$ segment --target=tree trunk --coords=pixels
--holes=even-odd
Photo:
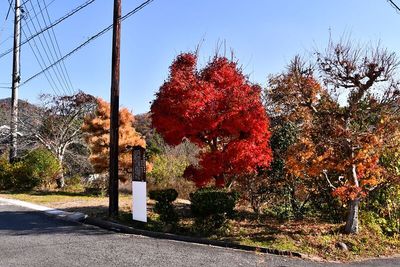
[[[60,155],[58,156],[59,166],[60,169],[56,179],[57,187],[57,188],[61,189],[62,188],[65,186],[65,182],[63,172],[63,157],[64,156]]]
[[[56,180],[58,190],[59,189],[61,189],[65,186],[65,182],[63,172],[61,171],[57,177]]]
[[[359,208],[359,204],[361,199],[358,197],[356,198],[348,201],[349,208],[345,227],[345,233],[348,234],[357,234],[359,230],[358,219]],[[353,184],[355,187],[359,187],[359,183],[358,178],[356,166],[355,164],[352,164],[350,175],[351,175]],[[350,147],[352,152],[351,156],[353,160],[354,158],[354,147],[353,147],[350,142]]]
[[[349,210],[346,222],[345,231],[346,234],[354,234],[358,233],[359,229],[358,220],[359,206],[360,200],[358,197],[357,199],[351,200],[349,202]]]

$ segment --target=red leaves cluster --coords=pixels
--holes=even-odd
[[[367,191],[366,191],[361,187],[350,184],[346,184],[342,186],[335,189],[332,193],[333,196],[336,197],[340,198],[343,202],[344,201],[354,200],[358,198],[363,198],[367,195]]]
[[[251,84],[235,63],[223,57],[214,57],[203,70],[197,70],[197,60],[196,55],[189,53],[179,55],[170,68],[170,75],[168,79],[161,87],[151,108],[153,125],[169,144],[174,145],[179,144],[183,138],[187,138],[203,149],[200,155],[199,167],[190,166],[185,172],[185,177],[192,180],[199,186],[207,185],[214,177],[217,185],[222,186],[234,176],[240,174],[255,171],[257,167],[268,167],[271,161],[271,150],[269,146],[270,133],[268,129],[269,121],[260,99],[261,90],[259,86]]]

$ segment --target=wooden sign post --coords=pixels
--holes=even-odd
[[[145,149],[140,146],[134,146],[132,149],[132,194],[133,198],[132,209],[132,216],[133,220],[141,221],[142,222],[147,222],[147,208],[146,177],[146,164]]]

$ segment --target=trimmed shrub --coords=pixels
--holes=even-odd
[[[234,209],[239,196],[236,192],[228,192],[222,189],[208,188],[204,188],[198,190],[190,195],[191,205],[191,209],[192,213],[195,218],[195,226],[201,230],[205,232],[212,232],[221,228],[226,222],[226,220],[234,214]]]
[[[154,190],[149,192],[149,198],[157,201],[154,208],[154,211],[160,215],[160,220],[165,223],[170,223],[175,224],[179,220],[178,215],[175,210],[172,204],[173,201],[177,199],[178,194],[176,190],[174,189],[166,189],[162,190]]]

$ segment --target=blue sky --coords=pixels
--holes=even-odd
[[[236,57],[244,68],[244,72],[250,75],[250,80],[265,86],[268,75],[281,72],[294,55],[298,54],[309,57],[315,49],[323,49],[327,43],[331,32],[333,38],[337,40],[344,34],[361,43],[376,43],[380,41],[381,45],[400,54],[400,15],[384,0],[337,0],[333,1],[313,0],[249,0],[245,1],[233,0],[156,0],[150,5],[125,21],[122,26],[121,79],[121,105],[129,108],[136,114],[148,111],[155,93],[168,75],[168,68],[172,61],[179,53],[193,50],[201,42],[200,64],[204,64],[215,52],[218,43],[225,42],[228,50],[233,49]],[[79,89],[109,101],[111,57],[111,39],[112,35],[110,31],[69,58],[65,63],[75,89]],[[63,55],[67,53],[98,31],[112,23],[112,1],[96,0],[95,2],[54,28]],[[39,93],[54,93],[43,75],[20,88],[20,98],[36,103]],[[87,0],[30,0],[35,7],[37,2],[50,4],[48,10],[53,21]],[[0,5],[0,54],[12,46],[12,39],[3,42],[12,32],[12,16],[5,21],[8,5],[7,0],[1,0]],[[25,44],[22,48],[21,64],[22,81],[41,70],[29,46]],[[7,86],[11,79],[11,54],[0,59],[0,86]],[[137,0],[123,0],[123,14],[131,10],[142,2]],[[0,98],[10,97],[10,90],[0,88]],[[30,2],[26,8],[31,9]]]

